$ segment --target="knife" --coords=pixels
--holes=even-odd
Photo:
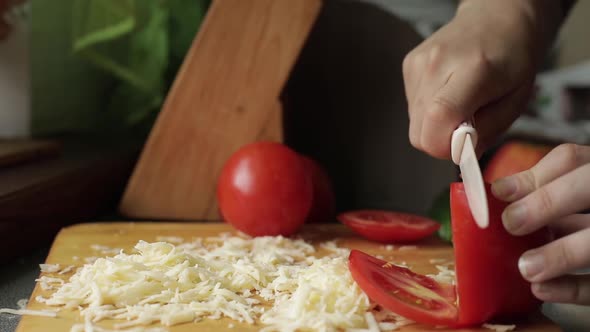
[[[477,143],[477,133],[471,121],[468,121],[461,124],[453,133],[451,141],[451,153],[452,159],[455,164],[459,165],[464,185],[469,206],[476,223],[482,229],[487,227],[489,223],[489,214],[487,198],[482,175],[474,148]]]

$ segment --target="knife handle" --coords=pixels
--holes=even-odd
[[[460,160],[465,140],[466,135],[470,135],[474,147],[478,146],[477,145],[477,141],[478,137],[477,132],[474,127],[472,121],[467,121],[460,124],[458,128],[453,132],[451,140],[451,153],[452,161],[457,165],[459,165]]]

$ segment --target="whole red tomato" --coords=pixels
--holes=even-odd
[[[313,196],[312,205],[307,218],[307,223],[324,223],[332,221],[335,217],[335,197],[330,179],[326,171],[314,160],[302,155],[301,157],[308,173],[311,176],[313,189]]]
[[[222,169],[217,188],[217,197],[221,213],[224,219],[237,229],[251,236],[272,236],[279,235],[288,236],[294,233],[303,225],[310,210],[313,195],[312,181],[300,156],[295,152],[282,144],[273,142],[256,142],[245,146],[241,148],[231,156]]]

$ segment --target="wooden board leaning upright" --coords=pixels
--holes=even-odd
[[[128,184],[120,205],[120,212],[129,217],[154,219],[203,220],[219,219],[215,197],[215,185],[220,169],[231,154],[243,144],[262,139],[282,141],[281,109],[279,99],[281,91],[321,8],[321,0],[214,0],[175,80]]]

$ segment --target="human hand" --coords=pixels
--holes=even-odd
[[[542,54],[553,37],[561,20],[559,1],[533,0],[463,0],[454,19],[409,53],[403,61],[403,74],[410,121],[409,138],[413,146],[437,158],[450,158],[450,143],[452,133],[461,122],[475,117],[475,125],[479,136],[477,148],[479,155],[524,111],[530,95],[536,69]]]
[[[575,271],[590,267],[590,214],[579,214],[590,207],[590,146],[584,146],[565,144],[554,149],[536,165],[529,170],[499,180],[492,184],[492,192],[498,198],[512,202],[505,210],[502,216],[505,228],[513,235],[525,235],[547,225],[555,232],[556,240],[544,246],[525,252],[519,260],[519,268],[523,277],[531,282],[534,295],[543,301],[585,304],[590,304],[590,275],[572,275]]]

